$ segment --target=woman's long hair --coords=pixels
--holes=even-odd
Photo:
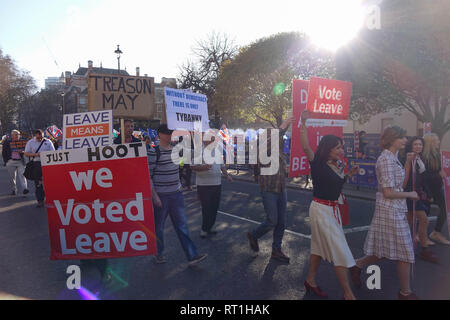
[[[440,150],[434,146],[434,145],[433,141],[435,137],[439,138],[436,134],[432,133],[424,136],[424,148],[422,156],[426,164],[429,169],[435,171],[440,170],[441,166],[441,161]]]
[[[420,140],[422,143],[423,148],[425,145],[424,139],[421,137],[416,136],[411,138],[409,138],[404,150],[400,150],[398,157],[400,161],[403,165],[405,165],[407,156],[407,154],[413,152],[413,144],[418,140]],[[423,149],[422,152],[419,154],[422,159],[423,157]]]
[[[330,151],[339,145],[339,142],[342,146],[344,144],[343,143],[342,139],[336,136],[332,135],[327,135],[322,138],[322,139],[316,151],[314,159],[314,162],[324,164],[328,162],[330,153],[332,152]]]

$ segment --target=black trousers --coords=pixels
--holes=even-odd
[[[202,231],[206,232],[210,232],[216,221],[217,214],[220,204],[222,185],[218,185],[216,186],[197,186],[197,190],[199,198],[201,203],[202,209],[202,215],[203,219],[202,226]]]
[[[44,189],[42,181],[42,177],[41,180],[36,180],[34,181],[35,187],[35,194],[37,201],[41,202],[44,201],[45,197]]]
[[[435,204],[439,206],[439,213],[435,228],[436,233],[437,232],[441,232],[445,223],[446,223],[447,219],[447,215],[445,201],[445,196],[444,196],[442,188],[432,188],[431,193],[432,191],[432,196],[434,201],[433,204]]]

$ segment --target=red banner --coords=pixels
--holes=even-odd
[[[449,234],[450,234],[450,152],[448,151],[443,151],[442,154],[442,167],[446,175],[444,182],[445,188],[445,195],[447,214],[447,218]]]
[[[352,83],[337,80],[312,77],[311,76],[308,93],[308,101],[307,108],[310,112],[310,123],[314,122],[316,125],[339,126],[345,126],[348,120],[352,91]]]
[[[51,247],[51,260],[69,260],[111,258],[129,257],[156,254],[153,209],[152,205],[149,172],[145,144],[136,144],[51,152],[41,153]]]
[[[309,81],[301,80],[293,80],[293,116],[296,118],[292,130],[291,151],[290,172],[289,177],[296,177],[310,174],[310,169],[309,162],[304,152],[300,142],[301,113],[304,111],[307,106]],[[310,146],[315,152],[323,136],[328,135],[335,135],[343,138],[343,127],[308,127],[308,137]]]

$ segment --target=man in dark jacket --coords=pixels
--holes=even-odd
[[[14,129],[11,133],[11,139],[6,139],[3,145],[2,151],[2,155],[4,163],[7,168],[9,176],[10,186],[12,191],[11,195],[15,195],[21,192],[25,195],[30,192],[27,187],[27,181],[23,175],[25,169],[24,160],[24,152],[26,141],[20,140],[20,132]]]

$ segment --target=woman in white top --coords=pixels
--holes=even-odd
[[[191,168],[196,174],[196,180],[198,196],[201,202],[203,219],[201,232],[200,234],[201,238],[205,238],[209,235],[213,235],[217,233],[213,228],[216,221],[217,213],[220,203],[222,186],[221,185],[221,175],[223,174],[231,184],[233,179],[228,174],[224,164],[217,163],[217,161],[206,161],[213,164],[192,165]],[[216,140],[213,136],[211,141],[204,142],[204,147],[206,148]],[[222,152],[218,146],[215,147],[212,153],[216,153],[221,156]]]

